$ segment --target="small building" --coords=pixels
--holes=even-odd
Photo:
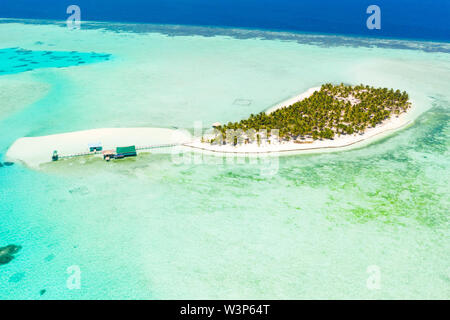
[[[135,146],[128,146],[126,147],[117,147],[116,150],[116,155],[114,156],[117,160],[117,158],[121,158],[137,156],[137,154]]]
[[[215,128],[221,127],[221,123],[220,122],[216,122],[212,124],[212,127]]]
[[[99,142],[95,142],[97,143],[89,143],[88,145],[90,153],[91,152],[95,152],[104,150],[103,149],[102,144]]]
[[[57,150],[55,150],[54,152],[53,150],[52,161],[57,161],[59,160],[59,156]]]
[[[103,159],[107,161],[109,161],[114,158],[115,158],[116,152],[113,150],[106,150],[102,152],[103,156]]]

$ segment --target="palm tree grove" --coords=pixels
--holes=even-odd
[[[256,115],[251,114],[249,118],[238,122],[232,122],[217,127],[217,133],[224,137],[228,129],[248,131],[253,129],[257,131],[265,129],[269,132],[273,129],[279,129],[279,138],[284,140],[327,139],[332,139],[336,136],[351,134],[362,134],[368,128],[377,126],[387,119],[405,112],[411,107],[408,94],[404,91],[360,85],[354,86],[341,84],[340,85],[324,84],[319,91],[314,92],[311,96],[303,100],[276,110],[269,114],[262,112]],[[216,138],[208,141],[212,143],[217,142]]]

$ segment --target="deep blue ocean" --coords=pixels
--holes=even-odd
[[[97,0],[0,0],[0,18],[50,19],[63,20],[67,19],[66,9],[69,5],[76,4],[81,8],[82,20],[151,23],[195,25],[222,26],[311,32],[401,38],[450,41],[450,25],[448,21],[450,14],[450,0],[434,0],[430,1],[414,0],[263,0]],[[381,30],[369,30],[366,26],[366,21],[369,16],[366,12],[367,6],[377,4],[381,9]]]

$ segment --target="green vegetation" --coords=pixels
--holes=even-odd
[[[337,135],[362,133],[369,127],[374,127],[390,117],[407,111],[411,106],[407,92],[384,88],[375,88],[361,85],[355,86],[325,84],[316,92],[308,98],[277,110],[269,114],[262,112],[239,122],[229,123],[217,128],[224,138],[228,129],[247,131],[251,129],[259,130],[265,129],[269,132],[273,129],[279,129],[279,137],[286,140],[311,138],[315,139],[332,139]]]

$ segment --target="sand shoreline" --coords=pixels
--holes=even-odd
[[[240,154],[244,155],[257,154],[269,154],[286,153],[295,154],[299,152],[324,152],[331,149],[339,149],[334,151],[342,150],[353,146],[357,147],[365,142],[372,142],[376,140],[376,138],[382,138],[395,132],[412,124],[412,120],[402,121],[401,125],[391,128],[382,128],[385,130],[374,130],[373,134],[369,135],[365,134],[348,136],[348,139],[336,138],[333,140],[318,140],[312,143],[299,144],[291,142],[282,143],[275,145],[269,145],[259,146],[253,145],[231,146],[210,146],[209,144],[203,143],[197,141],[192,143],[183,144],[182,145],[191,149],[209,152],[215,154]]]
[[[320,91],[321,87],[321,86],[317,87],[313,87],[304,92],[300,94],[283,101],[269,108],[264,113],[269,114],[277,110],[291,105],[295,103],[305,99],[311,96],[314,92],[319,91]]]

